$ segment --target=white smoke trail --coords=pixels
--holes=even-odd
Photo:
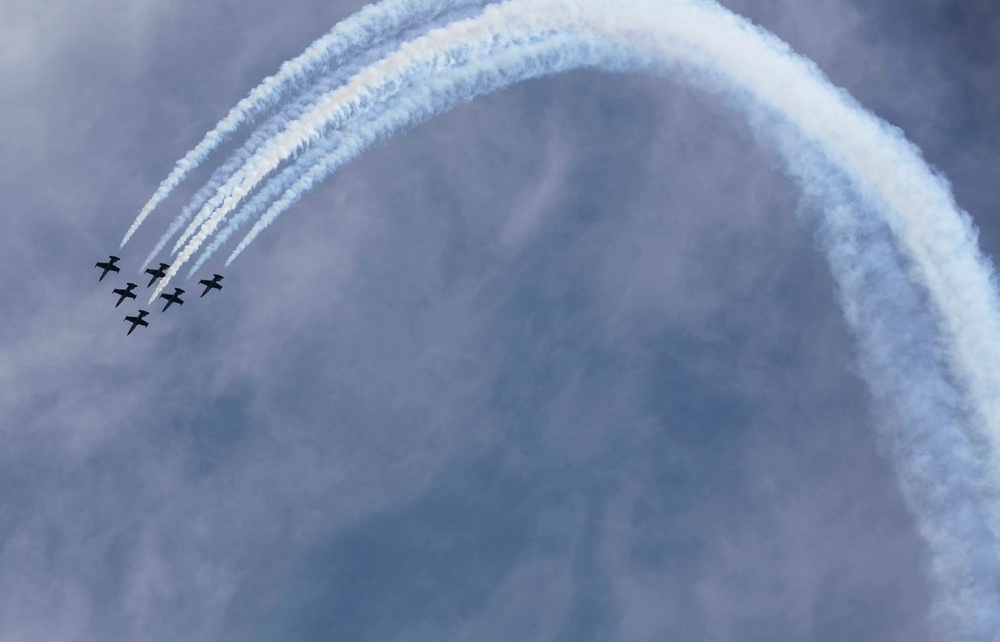
[[[996,507],[996,500],[983,492],[982,481],[986,475],[981,449],[967,431],[971,418],[949,374],[948,355],[941,350],[939,318],[925,303],[923,288],[908,275],[910,257],[897,251],[898,243],[880,206],[846,169],[832,166],[828,153],[793,127],[776,126],[751,112],[751,123],[782,153],[788,173],[802,186],[807,215],[815,219],[816,236],[838,285],[838,293],[847,321],[859,339],[861,370],[880,411],[877,424],[892,454],[903,495],[931,552],[931,570],[940,590],[936,614],[956,640],[992,641],[1000,626],[997,539],[991,513]]]
[[[279,133],[287,119],[298,117],[319,97],[340,84],[344,78],[339,71],[321,78],[316,85],[278,113],[269,117],[264,124],[253,130],[247,141],[227,158],[222,165],[215,169],[209,179],[192,197],[188,203],[170,224],[140,268],[145,269],[179,231],[183,228],[230,176],[236,171],[268,140]]]
[[[266,212],[226,262],[226,266],[267,226],[302,197],[311,188],[374,144],[454,107],[457,102],[467,101],[524,79],[581,67],[583,60],[591,60],[590,66],[613,67],[614,59],[624,57],[610,42],[602,42],[576,34],[554,33],[530,44],[520,46],[458,68],[451,73],[414,85],[408,93],[392,102],[390,108],[377,109],[374,115],[332,135],[329,139],[310,149],[276,177],[268,181],[212,241],[189,272],[189,277],[247,221],[257,216],[270,204]]]
[[[191,150],[181,159],[143,207],[121,241],[123,247],[156,206],[222,143],[246,122],[280,100],[291,85],[310,76],[326,65],[355,51],[398,33],[410,24],[424,22],[444,13],[465,7],[483,4],[484,0],[383,0],[366,7],[339,23],[325,35],[313,43],[299,56],[282,64],[277,73],[266,78],[244,98]]]
[[[659,68],[719,96],[750,118],[760,136],[778,146],[807,195],[820,195],[826,207],[825,228],[819,239],[840,285],[847,319],[859,334],[866,376],[876,396],[895,411],[894,454],[904,493],[931,551],[933,571],[943,596],[943,607],[960,627],[961,639],[994,640],[1000,628],[1000,573],[995,486],[1000,450],[1000,311],[991,265],[980,255],[971,223],[955,204],[945,181],[928,169],[918,150],[897,131],[863,110],[848,94],[833,87],[817,68],[770,35],[710,2],[695,0],[632,0],[627,9],[609,0],[539,0],[533,5],[538,25],[571,31],[584,22],[591,32],[610,38],[637,52],[636,67],[646,67],[653,58]],[[865,213],[878,214],[905,258],[901,267],[864,234]],[[827,165],[839,167],[852,197],[839,196],[829,172],[808,161],[809,153],[818,153]],[[921,309],[912,283],[924,288],[934,308],[920,320],[913,319],[913,308]],[[314,140],[330,122],[318,114],[312,132],[298,132],[302,141]],[[374,76],[371,84],[378,88],[385,78]],[[803,138],[819,152],[803,149]],[[959,392],[948,382],[954,376]]]
[[[951,349],[949,356],[955,372],[964,374],[970,390],[968,409],[978,415],[994,448],[994,461],[1000,461],[1000,305],[995,288],[993,266],[979,253],[970,217],[956,206],[947,182],[925,164],[918,149],[897,130],[866,111],[845,92],[832,86],[814,64],[792,53],[785,44],[734,15],[706,3],[693,3],[690,15],[662,21],[663,9],[646,0],[637,0],[627,12],[611,10],[600,0],[583,1],[580,5],[593,12],[588,20],[605,34],[627,33],[632,44],[654,55],[660,50],[665,57],[675,53],[676,43],[683,43],[700,53],[692,62],[710,71],[689,79],[719,93],[727,92],[739,108],[742,98],[731,90],[733,85],[764,107],[783,115],[810,140],[815,141],[838,167],[842,167],[863,190],[863,196],[877,206],[912,261],[912,277],[927,287],[938,307]],[[653,20],[654,30],[642,21]]]
[[[300,119],[289,124],[286,129],[255,154],[219,191],[204,207],[199,215],[204,221],[197,233],[193,235],[156,288],[151,299],[155,299],[179,270],[224,219],[263,179],[283,162],[307,145],[320,139],[325,129],[341,125],[361,110],[390,97],[402,89],[415,78],[445,71],[485,48],[499,51],[521,40],[535,38],[551,29],[549,17],[534,10],[538,3],[529,0],[511,0],[505,4],[489,6],[477,17],[459,21],[401,45],[396,51],[356,75],[344,86],[331,93]],[[211,216],[203,217],[210,210]]]
[[[339,85],[342,80],[341,74],[336,73],[331,76],[322,78],[318,84],[282,111],[272,116],[262,125],[253,131],[249,139],[220,166],[214,170],[210,178],[195,194],[169,226],[144,261],[140,269],[144,270],[157,256],[170,241],[192,218],[233,173],[239,169],[265,142],[279,133],[287,120],[297,118],[319,97]]]
[[[900,416],[917,423],[899,428],[919,446],[896,460],[905,492],[933,554],[934,572],[945,594],[947,611],[964,624],[967,639],[993,640],[1000,629],[1000,573],[996,495],[983,484],[995,485],[1000,451],[1000,310],[991,265],[979,254],[969,217],[958,209],[945,182],[925,165],[918,150],[897,131],[863,109],[846,92],[834,88],[814,64],[798,56],[778,39],[710,2],[672,2],[670,7],[688,5],[689,10],[673,12],[662,3],[637,0],[625,12],[600,0],[580,2],[588,23],[609,37],[624,36],[635,47],[668,61],[679,53],[702,71],[689,79],[721,96],[746,113],[756,108],[780,114],[806,139],[812,141],[854,184],[862,202],[881,215],[901,246],[911,280],[927,288],[946,348],[943,358],[964,388],[960,410],[973,419],[962,423],[934,403],[936,389],[913,384],[906,366],[912,355],[899,351],[884,359],[886,380],[873,381],[873,389],[907,390],[892,400]],[[865,326],[875,336],[912,331],[906,315],[894,318],[895,327]],[[985,452],[958,448],[969,436],[991,444]],[[814,172],[801,175],[804,184],[822,185],[824,174]],[[878,340],[867,343],[867,357],[879,361]],[[785,149],[791,167],[798,167],[791,148]],[[775,138],[775,127],[765,127],[760,135]]]
[[[183,227],[190,222],[185,231],[174,244],[171,254],[175,255],[183,245],[212,212],[202,209],[212,195],[216,194],[233,174],[248,161],[263,144],[278,134],[287,123],[297,120],[322,97],[338,87],[361,70],[364,66],[380,59],[400,45],[391,40],[380,45],[375,44],[343,64],[334,71],[321,77],[318,82],[292,103],[269,118],[265,124],[253,131],[250,139],[221,166],[214,171],[210,179],[195,195],[189,203],[175,219],[150,253],[142,267],[143,270],[176,234]],[[425,24],[412,25],[409,29],[412,38],[462,17],[462,13],[482,4],[483,0],[476,2],[465,0],[461,9],[439,15]],[[198,215],[191,221],[197,211]]]
[[[241,147],[230,155],[223,164],[214,170],[210,178],[195,194],[181,212],[171,223],[144,262],[141,269],[145,269],[180,230],[191,221],[194,216],[225,183],[231,175],[244,165],[262,145],[282,131],[286,123],[300,117],[321,97],[336,88],[357,71],[356,61],[352,60],[335,71],[320,78],[316,84],[290,104],[268,118],[263,125],[254,130]],[[188,237],[183,235],[174,245],[171,254],[175,254]],[[204,219],[195,219],[191,226],[199,226]],[[375,52],[380,51],[384,55],[386,48],[375,48]]]
[[[214,253],[241,227],[249,220],[259,215],[278,194],[282,193],[294,184],[297,177],[306,171],[310,167],[335,151],[344,134],[340,132],[332,132],[329,137],[317,146],[312,148],[273,178],[267,181],[263,188],[244,204],[221,232],[216,233],[208,247],[203,250],[188,273],[187,278],[191,278]],[[361,124],[368,125],[370,121],[365,119]]]
[[[212,255],[241,227],[249,220],[259,215],[275,197],[293,185],[298,177],[326,156],[334,152],[345,134],[338,131],[330,134],[327,139],[305,153],[273,178],[267,181],[263,188],[241,207],[221,232],[216,233],[208,247],[204,249],[195,263],[189,270],[187,278],[191,278]],[[347,131],[353,134],[358,127],[366,127],[372,119],[365,119],[356,126],[350,127]]]

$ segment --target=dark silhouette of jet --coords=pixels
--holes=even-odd
[[[169,264],[164,263],[160,263],[158,268],[155,269],[151,268],[145,270],[145,273],[153,275],[148,284],[147,288],[152,286],[154,282],[158,279],[164,278],[166,275],[166,270],[170,267]]]
[[[136,294],[132,291],[137,287],[135,283],[128,282],[126,289],[119,288],[113,289],[113,293],[119,295],[119,301],[115,304],[116,309],[126,298],[136,299]]]
[[[221,284],[219,283],[224,277],[218,274],[214,274],[212,280],[204,279],[199,281],[199,284],[204,285],[205,289],[200,296],[203,297],[212,289],[216,289],[221,290],[222,288]]]
[[[160,297],[166,299],[167,303],[164,307],[162,311],[167,311],[165,310],[175,303],[179,305],[183,305],[183,301],[179,295],[183,294],[185,291],[179,288],[175,288],[173,294],[161,294]]]
[[[109,254],[109,262],[97,262],[95,266],[103,269],[102,273],[98,281],[102,281],[108,272],[112,271],[116,273],[120,272],[120,268],[116,264],[121,258]]]
[[[127,334],[129,336],[137,326],[142,326],[144,327],[148,326],[148,322],[143,319],[148,315],[148,312],[144,310],[139,310],[137,316],[127,316],[123,319],[132,324]]]

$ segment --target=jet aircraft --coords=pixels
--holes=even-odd
[[[123,319],[132,324],[127,334],[130,335],[135,328],[140,325],[144,327],[148,326],[148,322],[143,319],[148,315],[148,312],[144,310],[139,310],[137,316],[127,316]]]
[[[158,269],[150,268],[145,270],[145,273],[153,275],[148,284],[147,288],[152,286],[154,282],[158,279],[164,278],[166,275],[166,270],[170,267],[169,264],[163,263],[161,262]]]
[[[109,260],[106,262],[97,262],[95,266],[103,269],[102,273],[98,281],[102,281],[108,272],[112,271],[116,273],[120,272],[120,268],[116,264],[120,259],[120,258],[109,254]]]
[[[119,295],[119,301],[115,304],[116,309],[126,298],[136,299],[136,294],[132,291],[137,287],[135,283],[128,282],[126,288],[119,288],[113,289],[113,293]]]
[[[216,289],[221,290],[222,288],[221,284],[219,283],[224,277],[218,274],[214,274],[212,280],[204,279],[200,280],[198,284],[204,285],[205,289],[200,296],[203,297],[212,289]]]
[[[167,302],[162,311],[165,312],[167,308],[171,305],[175,303],[179,305],[183,305],[183,301],[179,296],[185,292],[185,290],[178,288],[174,288],[174,293],[170,294],[161,294],[160,297],[168,301]]]

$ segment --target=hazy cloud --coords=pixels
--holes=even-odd
[[[264,75],[359,6],[359,2],[179,6],[94,0],[86,3],[6,3],[0,13],[1,191],[4,197],[0,346],[0,478],[0,636],[15,639],[502,639],[933,640],[923,545],[904,507],[881,447],[828,269],[795,214],[799,195],[739,121],[704,97],[662,80],[583,73],[530,82],[466,105],[368,153],[305,199],[226,272],[225,290],[161,315],[129,338],[109,290],[131,273],[190,191],[176,195],[123,257],[123,276],[97,284],[93,263],[109,251],[171,164]],[[996,15],[989,3],[743,0],[726,3],[778,33],[919,143],[979,223],[986,249],[998,248],[996,166]]]

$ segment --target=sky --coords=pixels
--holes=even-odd
[[[881,419],[860,376],[856,345],[837,303],[835,284],[801,213],[798,189],[740,118],[704,94],[661,78],[580,72],[524,83],[461,107],[373,149],[308,195],[223,272],[224,251],[203,270],[225,274],[224,290],[153,316],[129,337],[110,290],[129,278],[199,181],[185,182],[120,253],[117,244],[138,210],[178,159],[257,82],[364,3],[357,0],[154,2],[150,0],[6,0],[0,8],[0,222],[0,489],[0,640],[820,640],[951,640],[935,614],[927,550],[900,495]],[[1000,163],[1000,9],[988,0],[733,0],[722,3],[777,34],[919,146],[978,225],[983,252],[999,256]],[[98,283],[93,262],[122,255],[123,273]]]

